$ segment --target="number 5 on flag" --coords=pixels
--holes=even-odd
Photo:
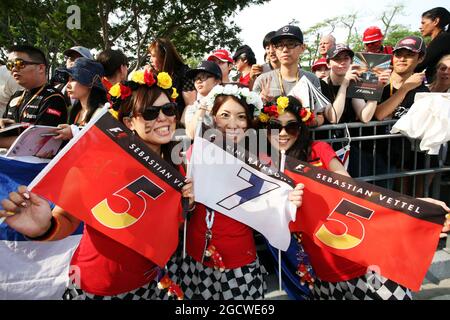
[[[165,191],[145,176],[142,176],[126,186],[114,193],[111,198],[108,198],[103,200],[95,206],[91,210],[95,218],[103,225],[112,229],[121,229],[126,228],[137,222],[144,214],[147,208],[147,201],[151,199],[155,200],[165,192]],[[116,212],[111,206],[118,208],[122,207],[126,204],[125,210],[121,212]]]
[[[365,232],[364,226],[360,219],[370,220],[374,212],[373,210],[361,206],[344,198],[341,201],[328,217],[326,222],[319,228],[315,235],[321,242],[332,248],[344,250],[353,248],[359,245],[364,238]],[[342,227],[346,230],[342,233]]]

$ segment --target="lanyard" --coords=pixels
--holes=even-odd
[[[283,81],[282,77],[281,72],[282,71],[278,70],[278,78],[281,91],[281,95],[284,96],[286,95],[283,83]],[[300,70],[297,71],[296,80],[296,84],[299,80],[299,78]]]
[[[211,208],[206,208],[206,215],[205,219],[206,225],[208,230],[211,230],[214,223],[215,211],[210,209]]]
[[[25,90],[22,95],[23,96],[21,96],[18,104],[21,109],[19,117],[19,121],[21,121],[22,118],[27,106],[41,93],[45,86],[45,83],[32,97],[23,107],[20,106],[22,103],[24,99],[26,92]]]

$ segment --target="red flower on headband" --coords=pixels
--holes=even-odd
[[[120,84],[121,99],[123,100],[130,96],[132,93],[132,92],[131,88],[122,84]]]
[[[152,73],[147,69],[145,69],[144,74],[144,81],[149,87],[156,83],[156,81]]]
[[[272,106],[267,106],[263,108],[263,112],[269,116],[272,117],[277,117],[279,116],[278,109],[276,105],[270,105]]]
[[[314,113],[311,112],[305,108],[301,108],[299,114],[301,119],[307,126],[311,126],[313,122],[314,118]]]

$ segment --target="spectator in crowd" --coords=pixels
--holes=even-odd
[[[255,64],[252,66],[251,73],[251,79],[256,79],[260,74],[268,72],[272,70],[279,69],[280,63],[276,55],[276,51],[271,41],[272,37],[275,35],[276,31],[271,31],[264,37],[263,41],[263,45],[265,52],[264,58],[265,62],[263,65]]]
[[[230,52],[228,50],[224,49],[217,49],[208,55],[207,60],[208,61],[212,61],[219,65],[222,75],[222,83],[227,83],[231,82],[229,76],[230,73],[233,68],[233,64],[234,62]]]
[[[187,76],[193,78],[198,97],[194,104],[186,107],[184,117],[184,121],[186,129],[186,133],[192,140],[194,137],[195,131],[199,118],[201,117],[206,125],[211,126],[213,125],[213,120],[210,113],[211,111],[207,106],[206,98],[213,88],[217,85],[222,83],[222,74],[219,65],[211,61],[202,61],[198,67],[188,72]]]
[[[302,70],[298,64],[299,59],[305,48],[303,41],[303,34],[299,27],[291,25],[287,25],[278,30],[271,40],[276,50],[277,57],[280,62],[280,68],[263,74],[256,79],[253,89],[256,92],[261,94],[263,101],[272,101],[275,96],[287,95],[300,79],[301,77],[305,76],[318,88],[320,88],[320,84],[319,80],[313,73]]]
[[[326,58],[321,58],[317,60],[316,60],[313,65],[312,67],[312,71],[319,79],[323,79],[328,77],[330,73],[330,69],[328,65],[327,60]]]
[[[413,73],[417,66],[423,60],[426,53],[426,48],[424,40],[420,37],[413,36],[409,36],[398,41],[394,48],[393,65],[393,71],[391,76],[389,85],[385,86],[380,103],[376,109],[375,116],[377,120],[394,119],[399,119],[406,114],[414,102],[416,93],[421,92],[429,92],[428,88],[425,84],[425,72],[417,73]],[[417,158],[415,161],[415,155],[412,151],[412,146],[410,140],[406,139],[402,147],[402,141],[394,139],[391,143],[390,151],[390,164],[399,170],[413,170],[424,168],[425,162],[425,154],[421,152],[417,152]],[[415,192],[411,189],[412,185],[410,179],[403,178],[402,186],[399,181],[396,182],[395,189],[404,193],[412,195],[422,195],[424,191],[423,176],[418,176],[416,180]],[[436,159],[432,157],[431,165],[433,166]],[[402,158],[405,163],[400,163]],[[387,158],[388,154],[382,154]]]
[[[118,83],[127,79],[128,71],[128,59],[124,53],[120,50],[107,49],[99,53],[96,60],[102,64],[104,71],[104,75],[102,79],[102,83],[104,87],[107,91],[114,85]]]
[[[431,36],[431,41],[428,46],[426,54],[422,62],[419,63],[415,71],[416,72],[422,72],[424,69],[428,83],[431,83],[434,79],[437,62],[445,55],[450,54],[450,25],[450,12],[445,8],[441,7],[437,7],[424,12],[422,15],[421,25],[420,30],[423,37]]]
[[[93,57],[89,49],[85,47],[79,46],[74,46],[69,49],[65,50],[63,54],[64,54],[66,61],[66,68],[71,68],[75,62],[78,58],[83,57],[87,59],[93,60]]]
[[[40,49],[26,45],[19,45],[9,48],[7,67],[18,84],[22,86],[25,90],[16,92],[9,101],[2,119],[0,119],[0,127],[3,128],[10,124],[24,122],[40,125],[56,126],[67,121],[67,107],[65,99],[61,92],[47,83],[47,60],[44,54]],[[20,132],[14,131],[6,133],[10,135],[0,137],[0,148],[9,148]]]
[[[69,75],[69,80],[67,86],[67,92],[70,98],[77,101],[74,106],[70,109],[68,124],[60,124],[55,132],[59,134],[54,138],[66,140],[70,139],[78,132],[79,128],[85,126],[89,121],[104,105],[107,102],[106,93],[101,81],[104,71],[102,64],[93,60],[82,57],[76,60],[72,67],[61,70]]]
[[[324,36],[320,39],[319,46],[319,53],[321,56],[321,58],[327,58],[327,54],[328,50],[336,44],[336,40],[335,37],[330,34]]]
[[[239,83],[250,88],[251,89],[253,82],[250,76],[252,66],[256,63],[255,55],[252,49],[247,45],[242,46],[237,48],[237,49],[233,56],[234,63],[238,72],[240,73]]]
[[[68,300],[109,300],[113,299],[130,300],[156,299],[159,293],[157,286],[158,267],[151,261],[129,248],[85,224],[82,239],[72,258],[71,265],[77,267],[81,275],[79,283],[70,283],[62,299]],[[119,99],[115,102],[119,108],[119,119],[141,139],[152,150],[173,165],[171,160],[172,144],[170,143],[176,127],[176,108],[171,102],[172,88],[164,89],[158,86],[156,81],[151,85],[131,81],[122,83],[133,93],[122,100]],[[51,210],[48,201],[33,193],[28,192],[23,185],[19,190],[11,195],[10,199],[2,202],[4,210],[0,210],[0,216],[5,217],[9,226],[32,239],[39,241],[51,241],[65,238],[74,232],[80,224],[79,220],[58,206]],[[194,201],[192,194],[192,183],[188,182],[182,189],[183,196],[188,198],[191,208]],[[155,133],[155,128],[165,126],[169,128],[170,134],[162,136]],[[148,109],[163,106],[168,108],[159,108],[156,118],[152,117],[153,111]],[[19,205],[23,202],[27,202],[26,206]]]
[[[196,99],[196,93],[193,81],[187,78],[186,74],[189,68],[183,61],[183,60],[173,44],[169,39],[163,38],[157,38],[149,45],[148,50],[151,61],[151,67],[157,72],[166,72],[171,76],[174,83],[173,85],[179,94],[176,100],[177,104],[178,114],[181,116],[186,106],[194,103]]]
[[[450,93],[450,54],[441,58],[437,64],[437,68],[436,75],[433,82],[430,84],[429,88],[431,92],[439,92]]]
[[[384,35],[382,33],[381,29],[375,26],[371,26],[366,29],[363,34],[364,51],[370,53],[375,53],[392,54],[393,47],[389,46],[383,46]]]
[[[11,97],[15,92],[23,89],[15,80],[12,76],[9,70],[7,68],[5,64],[0,67],[0,115],[3,115],[6,109],[6,107]]]

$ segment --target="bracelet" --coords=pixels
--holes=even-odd
[[[49,223],[51,223],[49,229],[43,234],[37,237],[26,237],[29,239],[35,241],[42,241],[50,239],[56,232],[59,226],[58,222],[53,215]]]

